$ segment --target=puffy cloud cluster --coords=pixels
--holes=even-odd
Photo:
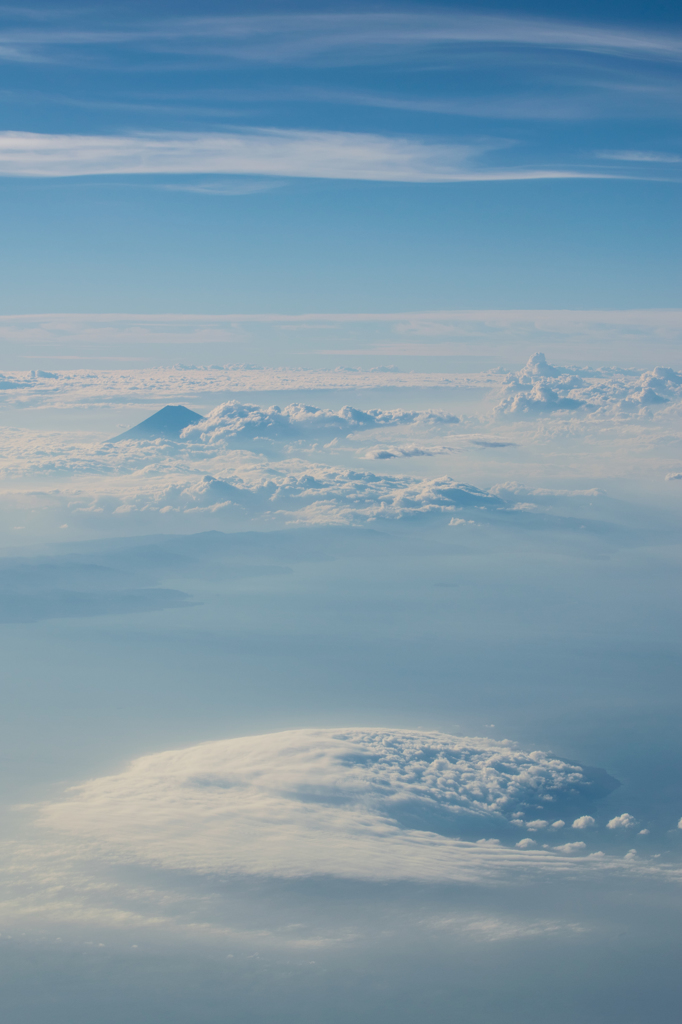
[[[630,813],[623,813],[613,818],[607,823],[606,827],[611,830],[621,828],[632,828],[637,824],[636,819]]]
[[[497,408],[506,414],[523,417],[538,414],[545,414],[557,411],[571,411],[577,409],[586,404],[584,400],[568,397],[562,397],[559,392],[545,383],[538,381],[532,385],[529,391],[521,391],[503,400]]]
[[[537,377],[559,377],[572,373],[568,368],[553,366],[548,363],[543,352],[536,352],[529,357],[524,367],[517,376],[520,381],[526,382],[531,381]]]
[[[621,374],[617,388],[614,376],[571,377],[538,355],[505,387],[509,389],[498,408],[496,434],[489,433],[491,409],[478,408],[477,415],[465,415],[462,422],[448,412],[345,407],[333,410],[300,403],[266,407],[236,401],[224,402],[180,438],[134,439],[103,443],[82,435],[3,428],[3,477],[31,487],[35,494],[22,498],[18,486],[3,501],[11,519],[22,500],[30,507],[53,507],[60,524],[87,513],[156,515],[211,513],[221,518],[223,525],[246,519],[283,523],[362,523],[379,518],[399,518],[440,511],[453,513],[458,509],[506,509],[540,518],[576,497],[599,496],[596,488],[584,487],[591,477],[602,482],[605,454],[614,468],[624,459],[631,474],[633,455],[640,450],[644,471],[652,471],[652,445],[658,448],[660,478],[677,479],[676,415],[682,412],[682,385],[676,371],[658,370],[642,375]],[[503,480],[531,465],[536,481],[549,443],[562,443],[564,452],[581,443],[579,489],[567,487],[561,476],[558,489],[513,483],[481,487],[457,483],[450,475],[456,459],[458,477],[476,480],[481,468],[490,482],[490,465],[497,465]],[[367,464],[412,457],[441,457],[436,476],[430,479],[367,472]],[[652,390],[667,400],[654,405],[635,405],[643,414],[633,418],[631,402]],[[70,478],[68,489],[42,491],[41,477]],[[144,391],[146,370],[128,372],[130,392]],[[62,387],[60,378],[25,378],[40,387]],[[538,416],[534,401],[547,411],[564,403],[561,416]],[[342,439],[364,434],[366,448]],[[597,424],[600,446],[583,444],[593,436]],[[564,390],[582,379],[582,389]],[[550,459],[550,471],[556,477],[556,459]],[[195,371],[204,381],[209,371]],[[577,471],[565,460],[571,477]],[[534,460],[527,460],[532,445]],[[95,374],[97,388],[103,381]]]
[[[14,491],[6,496],[3,508],[8,512],[28,507],[58,516],[61,521],[95,515],[99,518],[106,515],[127,516],[160,516],[209,514],[227,525],[249,521],[273,524],[363,524],[379,519],[399,519],[432,513],[450,513],[461,508],[487,510],[504,507],[505,502],[488,492],[447,478],[425,480],[409,477],[385,476],[311,464],[288,463],[274,467],[254,462],[236,464],[234,470],[221,476],[171,473],[158,476],[143,473],[78,482],[83,486],[28,492]]]
[[[563,844],[555,847],[557,851],[565,854],[569,854],[582,851],[586,849],[586,844],[580,840],[576,842]]]
[[[616,415],[649,412],[660,406],[682,402],[682,374],[670,368],[658,367],[651,371],[641,372],[616,368],[598,370],[560,367],[549,365],[543,353],[535,353],[518,373],[509,374],[501,391],[496,410],[498,416],[525,419],[561,412],[574,412],[581,410],[583,414]]]
[[[622,425],[624,420],[653,423],[682,414],[682,374],[666,366],[648,370],[613,367],[569,367],[550,364],[541,352],[532,356],[520,371],[509,373],[500,369],[466,374],[408,373],[380,366],[371,370],[347,367],[332,369],[271,368],[246,365],[163,367],[143,370],[105,371],[67,370],[55,375],[47,371],[6,374],[0,379],[1,401],[25,406],[112,405],[146,403],[145,412],[152,403],[193,403],[197,396],[254,391],[289,391],[337,389],[422,388],[465,389],[479,400],[475,417],[467,416],[468,427],[486,430],[492,417],[498,426],[550,422],[582,424],[586,430],[596,421]],[[332,437],[389,426],[431,432],[457,424],[457,417],[448,414],[342,408],[335,411],[299,404],[262,408],[232,400],[213,412],[204,426],[213,443],[236,436],[243,438],[295,439]],[[426,447],[423,437],[409,438],[409,442],[422,449]],[[514,444],[516,439],[501,439],[487,445]],[[492,390],[494,410],[487,404]]]
[[[330,449],[340,437],[350,437],[359,432],[398,427],[430,430],[459,423],[458,416],[438,411],[383,410],[377,409],[366,411],[347,406],[335,411],[302,404],[266,407],[231,401],[218,406],[198,422],[186,428],[180,436],[138,437],[123,437],[102,443],[91,441],[84,434],[40,433],[29,430],[3,429],[2,436],[4,457],[3,475],[21,477],[55,474],[103,474],[128,475],[144,470],[146,474],[176,471],[184,472],[195,463],[208,463],[225,453],[234,451],[236,440],[240,449],[250,445],[258,451],[260,441],[279,441],[287,452],[286,441],[302,441],[315,445],[325,442]],[[439,445],[422,447],[407,444],[395,449],[396,454],[441,454],[451,451],[451,447]],[[380,446],[374,446],[367,458],[391,457],[380,454]]]
[[[190,467],[199,452],[182,451],[178,445],[166,440],[138,440],[112,444],[95,442],[84,434],[51,432],[45,433],[29,430],[14,430],[0,429],[0,438],[4,456],[0,474],[5,479],[16,479],[51,476],[79,476],[83,475],[128,476],[143,472],[156,474]]]
[[[365,412],[347,407],[335,412],[295,404],[281,410],[228,402],[192,428],[188,428],[181,439],[128,439],[116,442],[87,443],[82,436],[4,430],[4,479],[36,481],[42,477],[71,477],[68,487],[46,491],[16,492],[6,500],[11,504],[25,500],[32,508],[52,507],[65,516],[89,514],[219,513],[231,517],[318,523],[350,523],[474,507],[489,509],[505,507],[505,498],[442,475],[431,479],[383,475],[295,458],[274,460],[233,445],[234,440],[257,447],[259,437],[273,435],[283,441],[310,433],[306,441],[344,432],[410,424],[427,425],[457,420],[443,413],[394,410]],[[427,447],[396,446],[394,455],[426,453]],[[369,457],[382,458],[383,447],[374,446]],[[450,450],[445,446],[433,445],[434,452]]]
[[[198,479],[145,488],[129,494],[125,504],[112,508],[115,496],[100,495],[97,507],[121,513],[154,511],[191,513],[200,511],[245,513],[251,517],[277,518],[288,522],[333,523],[367,522],[377,518],[399,518],[432,512],[448,512],[462,507],[497,508],[504,504],[501,499],[483,490],[445,478],[426,480],[416,478],[381,476],[371,473],[314,465],[278,464],[274,467],[262,464],[242,467],[241,472],[218,478],[207,473]]]
[[[457,416],[435,411],[418,412],[399,410],[373,410],[365,411],[346,405],[336,412],[298,403],[290,404],[283,408],[276,406],[265,408],[236,401],[229,401],[212,410],[201,422],[185,428],[182,436],[189,440],[201,438],[205,442],[224,440],[235,436],[277,438],[295,437],[320,434],[345,435],[382,427],[460,423]]]
[[[590,787],[582,769],[540,751],[525,753],[506,741],[377,728],[354,728],[333,730],[309,729],[207,743],[139,758],[119,775],[96,779],[72,790],[67,801],[43,807],[42,822],[68,835],[83,855],[99,854],[110,860],[200,872],[241,873],[289,877],[326,874],[353,878],[481,881],[514,870],[562,870],[562,856],[586,848],[584,843],[569,843],[551,850],[531,850],[532,843],[522,841],[518,850],[492,838],[474,841],[465,837],[506,828],[518,817],[561,800],[585,797]]]

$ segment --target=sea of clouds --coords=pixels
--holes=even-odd
[[[679,401],[682,394],[682,374],[667,366],[646,370],[629,367],[553,366],[541,352],[533,354],[518,373],[498,369],[470,373],[404,372],[386,366],[369,369],[339,367],[334,370],[260,367],[244,365],[208,366],[177,365],[169,368],[133,370],[88,370],[15,372],[0,374],[0,385],[3,401],[33,406],[74,404],[78,405],[166,398],[225,392],[317,390],[396,388],[471,388],[497,391],[497,410],[501,415],[530,416],[582,409],[587,413],[641,412],[643,408]],[[290,406],[282,421],[276,418],[281,409],[270,413],[281,427],[288,418],[291,426],[304,426],[305,415],[301,409],[296,417]],[[244,412],[224,410],[222,426],[229,429],[229,419],[247,419]],[[258,416],[253,412],[250,425],[257,426]],[[367,419],[356,425],[368,426]]]
[[[541,511],[551,505],[550,492],[601,490],[607,479],[623,477],[626,462],[657,488],[680,478],[681,452],[682,374],[668,367],[646,371],[555,367],[540,354],[533,355],[519,373],[440,378],[439,396],[449,386],[455,406],[462,387],[479,398],[466,412],[449,409],[365,408],[349,405],[334,409],[298,402],[281,405],[261,405],[233,397],[208,409],[203,419],[175,438],[105,440],[89,434],[11,426],[2,428],[3,456],[1,471],[8,486],[3,506],[16,529],[29,506],[59,527],[140,517],[159,523],[165,518],[198,516],[238,527],[248,521],[276,527],[285,523],[348,524],[435,514],[451,515],[459,509]],[[126,395],[129,415],[141,407],[136,402],[204,399],[227,385],[231,374],[211,370],[78,373],[44,376],[6,375],[2,400],[20,404],[24,423],[32,408],[55,411],[118,402]],[[412,466],[425,459],[423,474],[399,475],[368,471],[366,463],[408,460]],[[278,386],[300,388],[303,371],[295,372],[287,385],[277,370]],[[376,374],[361,374],[360,386],[377,388]],[[247,370],[258,379],[247,386],[264,387],[263,371]],[[556,451],[565,453],[558,473]],[[512,491],[525,500],[509,501]],[[230,386],[245,387],[243,379]]]

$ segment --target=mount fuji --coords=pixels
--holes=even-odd
[[[126,440],[166,438],[173,439],[179,438],[183,429],[204,419],[201,415],[181,405],[167,405],[159,411],[125,432],[111,439],[110,442],[116,442]]]

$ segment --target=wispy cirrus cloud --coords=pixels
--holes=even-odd
[[[279,181],[273,178],[246,178],[241,180],[231,178],[199,183],[165,184],[161,186],[165,191],[186,192],[209,196],[234,196],[254,194],[283,187],[286,181]]]
[[[675,164],[682,163],[682,156],[676,154],[634,150],[625,150],[621,151],[600,151],[597,156],[604,159],[627,162],[644,163],[658,163]]]
[[[607,172],[546,168],[484,166],[481,159],[491,150],[507,147],[508,142],[488,140],[476,143],[438,143],[375,134],[327,131],[308,131],[272,128],[254,128],[225,132],[164,132],[129,135],[102,135],[46,134],[12,131],[0,133],[0,175],[32,178],[110,175],[218,174],[406,182],[444,182],[612,176]]]
[[[682,58],[682,35],[675,32],[644,31],[633,27],[591,25],[557,19],[518,16],[475,14],[458,10],[428,11],[398,11],[169,18],[121,23],[100,18],[95,24],[79,13],[77,22],[67,11],[50,25],[20,19],[4,33],[2,56],[9,61],[63,60],[65,51],[87,51],[95,48],[126,49],[155,54],[216,55],[247,63],[274,64],[323,64],[351,65],[403,59],[408,55],[474,45],[545,48],[669,60]]]
[[[602,116],[602,109],[595,109],[594,91],[582,96],[550,94],[538,95],[532,91],[480,96],[460,95],[443,97],[433,96],[426,97],[391,95],[362,91],[320,90],[305,92],[301,90],[284,95],[288,101],[304,100],[410,112],[463,117],[516,120],[566,120]]]

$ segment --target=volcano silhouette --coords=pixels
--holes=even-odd
[[[183,429],[204,419],[201,415],[181,405],[176,406],[168,405],[159,411],[127,431],[111,439],[110,443],[128,439],[154,439],[161,438],[178,439]]]

